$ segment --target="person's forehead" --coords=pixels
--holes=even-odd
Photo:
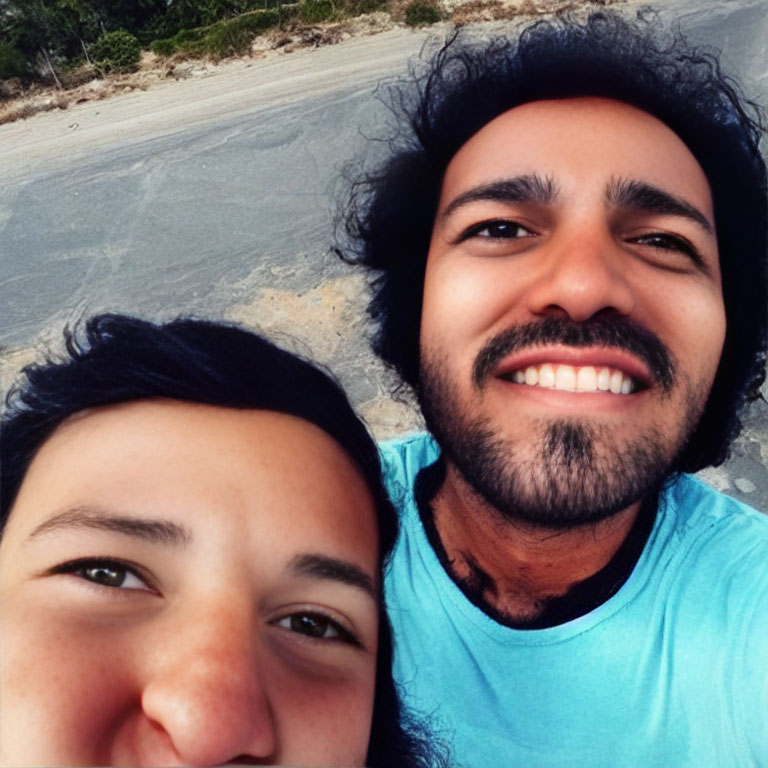
[[[673,130],[651,114],[623,102],[598,97],[585,97],[530,102],[510,109],[486,124],[462,146],[447,166],[443,186],[443,205],[447,196],[492,180],[520,174],[535,173],[549,177],[560,186],[575,182],[591,180],[603,183],[612,178],[635,178],[658,186],[687,199],[693,198],[711,215],[711,193],[705,174],[693,154]]]
[[[176,510],[179,522],[206,524],[206,503],[213,509],[221,506],[232,520],[264,519],[267,508],[281,509],[280,517],[294,516],[304,528],[314,525],[323,530],[350,530],[375,528],[371,516],[360,515],[348,498],[373,507],[368,486],[350,456],[334,439],[312,423],[291,415],[265,410],[244,410],[161,399],[123,403],[82,411],[67,419],[41,446],[30,465],[8,521],[8,531],[23,530],[28,532],[53,510],[70,503],[133,510],[138,508]],[[313,516],[303,511],[311,503],[324,512]],[[188,497],[195,497],[200,514],[194,517]],[[306,505],[296,503],[303,494]]]

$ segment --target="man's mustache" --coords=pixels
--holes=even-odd
[[[574,347],[607,347],[627,351],[642,360],[648,367],[655,381],[666,394],[671,389],[675,376],[675,368],[671,352],[655,334],[623,317],[599,317],[580,323],[558,316],[550,316],[543,320],[506,329],[488,341],[477,355],[473,369],[474,384],[480,388],[502,359],[509,355],[527,347],[556,344]]]

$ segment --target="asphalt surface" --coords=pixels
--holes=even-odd
[[[328,253],[334,200],[343,163],[381,149],[368,137],[381,135],[388,114],[373,94],[377,81],[401,74],[432,32],[393,31],[331,47],[297,52],[181,82],[0,127],[0,343],[4,349],[5,378],[38,347],[59,337],[63,324],[100,310],[122,311],[159,319],[189,313],[236,320],[299,340],[293,344],[328,364],[350,390],[354,400],[379,435],[390,435],[419,424],[410,404],[391,401],[391,380],[369,353],[365,340],[362,279]],[[768,104],[768,5],[765,0],[667,1],[656,6],[666,21],[677,21],[692,40],[723,50],[723,61],[757,100]],[[709,482],[761,509],[768,510],[768,407],[760,402],[749,411],[747,428],[727,466],[705,473]],[[623,6],[631,13],[640,5],[629,3]]]

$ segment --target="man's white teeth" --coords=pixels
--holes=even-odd
[[[630,394],[636,390],[636,385],[633,379],[619,370],[606,367],[597,368],[590,366],[578,367],[545,363],[538,366],[532,366],[514,371],[511,377],[516,383],[574,392],[611,392],[615,394]]]

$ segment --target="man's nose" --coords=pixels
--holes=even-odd
[[[201,612],[199,621],[186,623],[169,641],[172,649],[162,655],[162,662],[143,689],[141,706],[147,718],[167,735],[180,764],[194,766],[212,766],[230,762],[271,763],[277,751],[276,723],[263,670],[265,660],[255,647],[255,632],[243,626],[251,617],[226,622],[221,615],[206,618]]]
[[[583,223],[578,227],[574,227],[557,235],[548,245],[542,257],[536,278],[528,294],[528,309],[535,314],[563,313],[576,322],[583,322],[597,315],[613,314],[629,316],[635,307],[635,296],[626,268],[626,255],[609,230],[600,224]]]

